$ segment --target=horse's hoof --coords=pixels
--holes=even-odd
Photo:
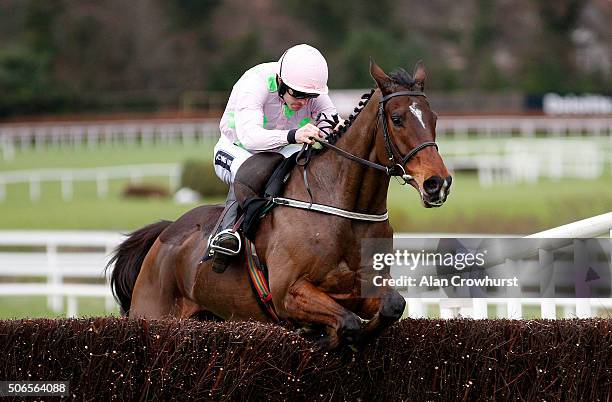
[[[363,334],[361,320],[358,316],[353,314],[347,318],[344,322],[342,326],[339,330],[339,335],[345,343],[350,344],[358,343],[361,339]]]
[[[396,292],[392,292],[384,299],[380,311],[380,315],[387,320],[396,321],[400,319],[405,309],[406,303],[405,299],[400,295]]]

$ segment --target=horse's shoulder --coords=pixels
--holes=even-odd
[[[207,233],[213,229],[219,216],[223,210],[223,205],[204,205],[192,209],[187,212],[165,229],[159,238],[162,243],[180,245],[191,235],[195,232],[200,231]]]

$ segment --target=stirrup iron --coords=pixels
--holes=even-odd
[[[210,241],[209,250],[210,255],[214,254],[214,252],[218,252],[222,254],[233,256],[239,254],[242,247],[241,236],[236,232],[231,229],[226,229],[214,235],[214,239],[211,235]],[[215,243],[220,241],[219,239],[225,234],[227,234],[237,239],[238,245],[237,250],[233,250],[228,248],[223,247]]]

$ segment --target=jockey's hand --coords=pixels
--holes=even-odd
[[[315,142],[312,138],[316,138],[324,141],[325,137],[324,134],[315,126],[309,123],[302,127],[297,130],[295,134],[295,139],[296,143],[314,144]]]

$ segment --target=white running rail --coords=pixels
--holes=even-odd
[[[557,306],[562,307],[564,317],[588,318],[594,316],[595,309],[612,310],[612,298],[480,298],[470,299],[456,298],[452,299],[432,298],[407,298],[408,306],[408,315],[413,318],[427,317],[428,306],[439,305],[441,318],[450,318],[459,316],[480,319],[488,318],[488,305],[495,305],[498,311],[505,307],[505,317],[513,319],[523,318],[523,306],[540,306],[540,317],[550,319],[557,318]],[[606,235],[612,236],[612,212],[603,214],[524,237],[526,238],[556,239],[545,242],[546,247],[520,250],[520,253],[514,253],[513,258],[530,255],[537,255],[542,266],[550,265],[553,260],[553,256],[549,249],[561,247],[571,243],[571,239],[590,238]],[[506,263],[513,263],[508,259]]]
[[[90,168],[68,169],[45,169],[12,171],[0,173],[0,201],[4,201],[7,196],[7,185],[12,184],[27,183],[29,187],[29,201],[38,201],[41,197],[41,182],[56,182],[60,183],[63,200],[72,200],[74,192],[74,182],[96,182],[97,194],[98,198],[105,198],[108,194],[109,180],[118,179],[128,179],[132,182],[139,183],[143,177],[168,177],[170,191],[177,189],[182,169],[179,164],[144,164],[140,165],[130,165]]]
[[[53,231],[0,231],[0,297],[13,296],[47,296],[49,307],[56,312],[63,312],[63,300],[67,299],[67,316],[75,316],[78,312],[78,296],[104,297],[107,311],[115,310],[116,306],[111,294],[108,279],[103,276],[103,271],[112,251],[124,238],[122,234],[113,232]],[[443,319],[459,315],[474,318],[486,318],[489,304],[505,309],[507,318],[522,318],[522,306],[540,306],[542,318],[556,318],[556,306],[562,307],[566,317],[587,317],[593,315],[595,308],[612,309],[612,299],[502,299],[498,298],[480,299],[409,298],[408,303],[408,314],[412,317],[427,317],[429,306],[435,306]],[[612,212],[601,215],[528,236],[544,238],[559,238],[561,243],[567,238],[594,237],[605,234],[612,234]],[[397,233],[395,237],[475,237],[467,234],[407,234]],[[44,278],[45,282],[31,283],[11,283],[10,279],[23,277]],[[78,284],[66,283],[65,278],[82,278],[100,282],[95,284]],[[541,259],[551,258],[545,250],[528,250],[539,255]]]
[[[66,315],[69,317],[78,315],[77,297],[104,297],[106,311],[112,311],[116,309],[108,281],[103,271],[113,249],[119,244],[123,237],[120,233],[111,232],[55,231],[0,231],[0,278],[4,279],[0,285],[0,296],[47,296],[49,309],[57,313],[63,311],[63,298],[67,299]],[[11,279],[25,277],[43,279],[47,282],[29,283],[11,283]],[[65,283],[67,278],[79,279],[97,283],[76,284]],[[21,251],[28,248],[27,252]]]

